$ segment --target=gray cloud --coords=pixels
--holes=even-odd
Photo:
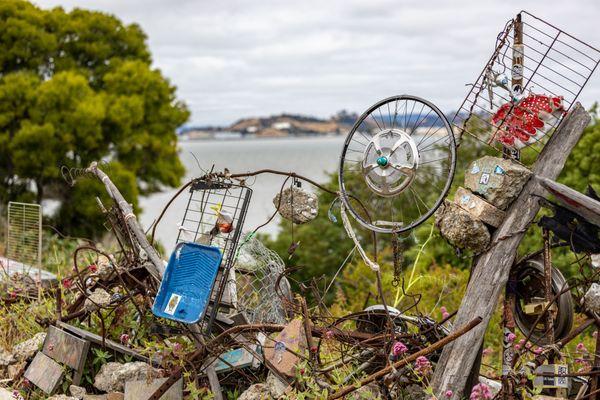
[[[79,6],[113,13],[128,23],[138,22],[148,35],[155,65],[178,87],[179,97],[186,101],[192,111],[192,122],[198,124],[219,124],[232,122],[240,117],[288,112],[303,113],[326,117],[341,109],[361,111],[377,100],[394,94],[409,93],[426,97],[448,112],[458,108],[467,91],[464,84],[474,81],[493,49],[496,34],[513,14],[524,8],[600,48],[596,26],[600,13],[600,3],[595,0],[502,1],[462,0],[449,1],[373,0],[242,1],[142,0],[35,0],[42,7],[62,6],[68,9]],[[580,98],[586,106],[600,98],[600,78],[594,76]]]

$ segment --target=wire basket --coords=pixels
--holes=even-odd
[[[249,323],[285,323],[286,319],[285,309],[280,294],[290,299],[290,287],[287,278],[282,275],[285,269],[285,263],[277,253],[269,249],[258,239],[250,233],[239,247],[235,265],[237,296],[237,312],[243,312]]]
[[[179,230],[176,243],[187,242],[192,242],[216,247],[221,251],[222,259],[217,278],[211,294],[211,302],[212,306],[207,313],[208,323],[205,329],[210,332],[219,308],[230,308],[236,306],[235,286],[232,280],[232,265],[234,261],[237,245],[243,226],[252,193],[252,190],[244,186],[237,185],[220,178],[210,175],[195,180],[190,189],[190,195]]]
[[[452,121],[459,138],[465,133],[509,156],[518,159],[521,149],[527,148],[534,153],[535,159],[552,133],[557,128],[576,100],[600,61],[600,51],[532,14],[522,11],[516,18],[508,21],[504,29],[498,36],[495,50],[467,95]]]

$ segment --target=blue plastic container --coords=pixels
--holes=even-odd
[[[152,308],[154,315],[165,318],[189,324],[196,323],[203,317],[209,303],[211,292],[216,280],[218,269],[221,263],[222,257],[221,251],[216,247],[192,243],[179,243],[171,255]]]

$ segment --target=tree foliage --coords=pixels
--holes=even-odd
[[[113,177],[128,199],[137,207],[137,195],[158,190],[162,185],[177,186],[185,170],[178,157],[175,129],[187,120],[189,113],[184,104],[176,100],[174,86],[156,69],[152,68],[145,35],[137,24],[125,25],[115,17],[104,13],[76,9],[67,13],[61,8],[44,10],[22,0],[8,0],[0,3],[0,182],[0,200],[27,200],[40,202],[47,199],[59,200],[58,226],[76,234],[93,234],[100,226],[94,194],[102,195],[101,187],[93,183],[80,183],[74,188],[68,188],[61,176],[60,167],[83,168],[96,159],[107,161]]]

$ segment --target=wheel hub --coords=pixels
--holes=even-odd
[[[395,196],[409,187],[415,176],[418,167],[419,157],[417,147],[412,137],[399,129],[387,129],[381,131],[372,137],[364,152],[362,166],[363,175],[367,184],[372,191],[381,196],[388,197]]]

